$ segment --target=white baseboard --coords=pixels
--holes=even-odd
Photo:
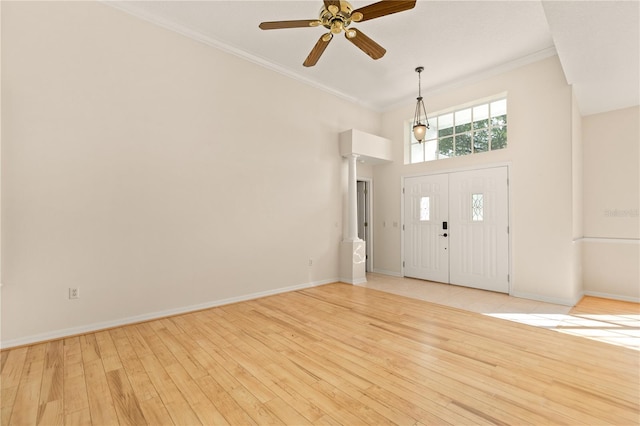
[[[366,278],[359,278],[354,280],[352,279],[342,278],[341,277],[339,281],[345,283],[354,285],[358,285],[363,284],[367,282]]]
[[[590,296],[608,299],[610,299],[629,302],[640,303],[640,298],[636,297],[628,296],[598,292],[589,291],[585,291],[585,296]]]
[[[399,272],[385,270],[379,269],[374,269],[373,272],[375,273],[392,276],[397,277],[403,277],[403,275]]]
[[[13,347],[33,344],[107,329],[151,320],[166,317],[192,312],[209,308],[245,301],[256,299],[277,294],[294,291],[337,282],[339,279],[328,279],[291,286],[224,299],[216,300],[198,304],[128,317],[110,321],[95,323],[37,334],[16,339],[0,341],[0,349],[5,349]]]
[[[574,300],[570,299],[558,298],[552,297],[548,297],[535,294],[525,293],[514,291],[509,294],[510,296],[532,300],[560,305],[567,306],[575,306],[580,300],[583,296],[583,294],[578,295]]]
[[[586,243],[586,242],[593,243],[597,243],[618,244],[625,244],[640,245],[640,239],[636,238],[617,238],[595,237],[583,237],[578,239],[574,239],[574,244],[575,242]]]

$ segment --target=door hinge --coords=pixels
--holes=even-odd
[[[367,227],[368,226],[368,222],[364,222],[364,227]]]
[[[405,226],[403,223],[402,228],[403,232],[405,230]]]
[[[510,274],[508,274],[507,277],[507,281],[509,284],[510,280]]]
[[[510,227],[508,225],[507,227],[507,233],[511,232],[510,231]]]
[[[403,269],[405,266],[405,261],[403,261],[402,263]]]
[[[405,189],[404,186],[402,189],[402,193],[405,194]]]

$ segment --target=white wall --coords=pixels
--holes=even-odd
[[[428,111],[439,111],[504,92],[508,92],[508,148],[498,151],[419,164],[404,165],[404,121],[412,117],[414,104],[407,102],[406,106],[383,114],[382,136],[393,140],[394,163],[374,167],[375,264],[374,270],[397,274],[401,273],[401,230],[393,224],[401,224],[401,177],[506,162],[510,164],[512,267],[512,294],[559,303],[572,304],[581,296],[574,272],[572,172],[572,95],[556,56],[443,93],[425,95]]]
[[[587,294],[619,298],[640,302],[640,106],[583,117],[584,205],[584,237],[583,244],[584,286]]]
[[[2,312],[2,344],[8,346],[202,304],[334,280],[338,277],[338,251],[342,230],[343,163],[338,152],[338,133],[354,127],[373,134],[380,134],[380,115],[245,61],[94,2],[3,2],[2,19]],[[72,301],[67,298],[68,287],[79,287],[81,299]]]
[[[2,154],[1,156],[2,148],[2,102],[0,102],[0,177],[2,174]],[[2,304],[2,244],[0,243],[0,308]],[[0,180],[0,242],[2,241],[2,186]],[[2,2],[0,2],[0,34],[2,34]],[[0,81],[2,81],[2,56],[0,53]],[[2,327],[2,316],[0,310],[0,331]],[[2,98],[2,84],[0,83],[0,99]],[[1,332],[0,335],[1,338]]]

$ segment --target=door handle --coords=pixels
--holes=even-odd
[[[439,236],[447,237],[449,235],[446,233],[442,234],[439,234]]]

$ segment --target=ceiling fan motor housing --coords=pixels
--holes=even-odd
[[[348,1],[340,1],[340,7],[331,4],[329,7],[324,6],[320,9],[319,20],[324,27],[328,29],[334,34],[338,34],[343,30],[350,25],[352,21],[357,21],[356,17],[352,16],[353,7]],[[356,13],[356,15],[362,15],[357,13]]]

